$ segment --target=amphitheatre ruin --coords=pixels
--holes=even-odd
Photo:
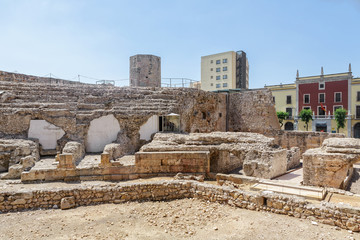
[[[28,210],[47,209],[65,209],[102,204],[117,204],[188,199],[196,199],[265,213],[269,212],[288,216],[289,220],[296,218],[305,219],[356,232],[360,230],[360,191],[356,187],[359,176],[356,163],[360,162],[360,140],[323,132],[304,132],[280,130],[270,89],[243,90],[218,93],[191,88],[163,88],[158,85],[146,86],[117,87],[112,85],[97,85],[0,71],[0,215]],[[60,187],[52,187],[54,182],[65,183]],[[102,183],[92,185],[93,181]]]

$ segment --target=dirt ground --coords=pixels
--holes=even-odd
[[[271,213],[251,211],[193,199],[184,199],[167,202],[151,202],[115,204],[109,204],[83,207],[67,210],[56,209],[0,214],[0,239],[278,239],[360,239],[360,234],[330,226],[310,221]]]

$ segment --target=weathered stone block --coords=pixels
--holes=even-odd
[[[100,166],[104,167],[111,166],[110,159],[110,154],[108,153],[102,153],[101,155],[101,159]]]
[[[64,197],[66,198],[62,198],[61,201],[60,208],[63,210],[73,208],[75,207],[75,198],[73,197]]]
[[[75,162],[72,154],[65,153],[67,154],[61,154],[60,156],[58,168],[63,168],[72,169],[76,167],[75,164]]]
[[[74,161],[76,162],[80,160],[84,157],[85,153],[85,148],[83,144],[78,142],[71,141],[66,143],[63,149],[63,154],[72,154],[73,156]]]
[[[303,155],[303,181],[305,185],[310,185],[326,187],[345,188],[345,179],[350,178],[352,173],[352,169],[353,163],[360,161],[360,154],[356,153],[360,146],[360,139],[338,138],[325,139],[321,148],[307,150]]]

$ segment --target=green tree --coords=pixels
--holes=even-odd
[[[334,116],[335,114],[335,118],[337,125],[337,131],[339,134],[339,129],[345,127],[345,121],[347,113],[347,110],[343,108],[338,108],[338,110],[337,108],[335,112]]]
[[[300,119],[305,122],[306,126],[306,130],[308,131],[308,124],[312,119],[313,121],[312,117],[312,113],[311,109],[303,109],[299,114]]]
[[[283,121],[289,117],[289,113],[281,111],[277,112],[276,113],[278,118],[279,124],[280,122],[280,127],[284,126],[283,125]]]

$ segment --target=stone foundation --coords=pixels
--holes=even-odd
[[[267,192],[248,192],[243,190],[192,181],[187,181],[175,180],[173,181],[163,181],[147,183],[137,183],[133,184],[125,183],[112,184],[107,186],[70,187],[61,189],[25,191],[19,192],[0,192],[0,211],[5,212],[35,209],[46,209],[58,206],[63,202],[64,208],[83,206],[106,203],[120,203],[130,201],[166,201],[175,199],[190,198],[194,198],[212,202],[217,202],[235,207],[259,211],[266,211],[301,218],[305,218],[331,225],[354,231],[359,231],[360,219],[360,209],[342,204],[314,203],[310,203],[302,198]]]
[[[180,173],[178,172],[187,173],[193,173],[208,174],[210,171],[210,152],[208,151],[183,152],[179,151],[175,151],[173,152],[139,152],[135,154],[135,164],[137,173]]]
[[[287,161],[286,156],[287,150],[275,147],[274,138],[268,138],[261,134],[254,133],[234,132],[214,132],[210,133],[173,134],[163,134],[157,133],[154,137],[153,141],[143,146],[139,152],[162,152],[185,151],[210,151],[210,171],[218,173],[226,173],[242,166],[246,175],[267,178],[272,178],[280,175],[286,172]]]
[[[318,132],[313,132],[291,131],[286,131],[281,130],[277,131],[273,131],[265,134],[266,136],[274,138],[276,144],[286,149],[290,149],[293,147],[298,147],[302,155],[306,150],[314,148],[319,148],[322,144],[325,139],[330,138],[343,138],[346,136],[343,134],[334,133]]]

